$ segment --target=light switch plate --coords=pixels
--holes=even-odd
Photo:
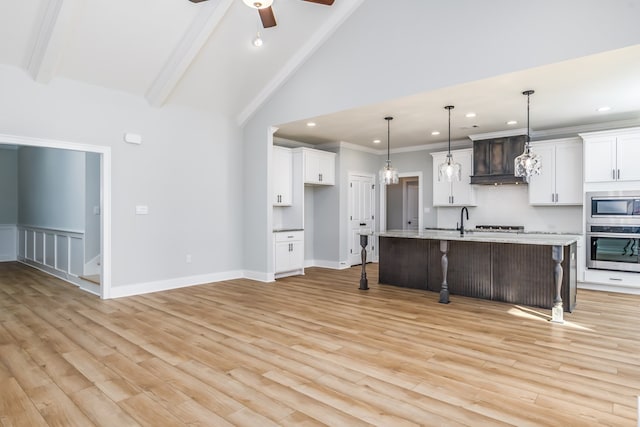
[[[136,215],[147,215],[149,212],[148,206],[144,205],[136,205],[135,209]]]

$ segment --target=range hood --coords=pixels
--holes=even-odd
[[[514,164],[515,158],[523,152],[526,139],[526,135],[515,136],[503,137],[481,140],[475,140],[473,143],[473,159],[474,167],[473,171],[474,175],[471,176],[471,184],[491,185],[504,184],[515,184],[526,183],[524,177],[514,177]]]

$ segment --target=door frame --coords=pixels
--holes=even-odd
[[[418,231],[422,230],[424,226],[424,184],[423,173],[420,171],[416,172],[409,172],[399,173],[399,178],[417,177],[418,181],[418,216],[419,222],[418,227]],[[379,181],[378,183],[380,191],[379,222],[379,232],[386,232],[386,185]]]
[[[0,134],[0,142],[4,144],[45,148],[50,148],[84,152],[90,152],[100,154],[100,182],[101,216],[100,234],[101,246],[101,276],[100,297],[108,300],[111,296],[111,265],[112,261],[111,256],[111,186],[111,147],[94,145],[49,139],[23,136]]]

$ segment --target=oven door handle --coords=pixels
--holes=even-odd
[[[614,238],[629,239],[640,239],[640,234],[614,233],[609,233],[591,232],[587,232],[587,238],[592,237]]]

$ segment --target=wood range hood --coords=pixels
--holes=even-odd
[[[523,152],[526,139],[526,135],[518,135],[516,136],[510,136],[479,140],[474,140],[473,145],[473,164],[474,162],[473,174],[470,178],[472,184],[488,185],[509,184],[526,184],[524,177],[518,177],[514,176],[514,159]]]

